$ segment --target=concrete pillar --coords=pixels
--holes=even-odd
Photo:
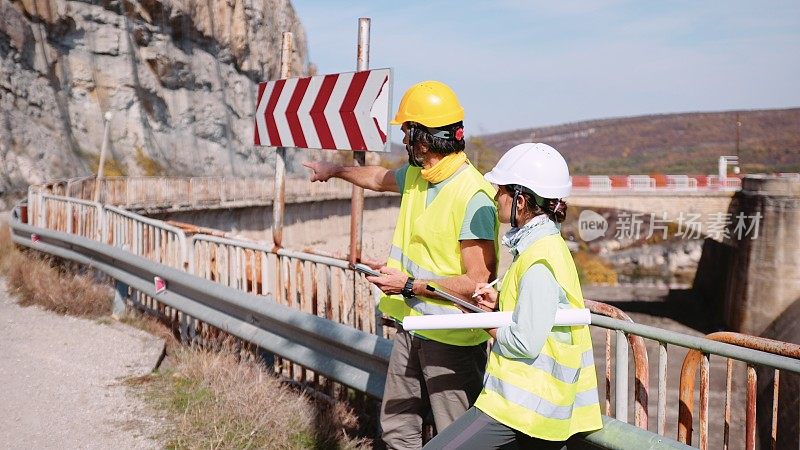
[[[733,210],[731,231],[733,235],[730,241],[734,247],[731,270],[724,302],[726,325],[731,330],[753,335],[762,335],[791,305],[800,300],[800,180],[763,175],[745,177],[738,198],[738,207]],[[750,227],[753,221],[746,219],[760,216],[757,236],[754,229],[740,238],[734,228],[740,215],[745,217],[745,225]],[[795,338],[783,335],[785,339],[800,343],[800,327],[796,327]]]
[[[735,235],[731,241],[733,248],[724,305],[727,328],[731,330],[787,342],[800,343],[800,263],[800,180],[770,176],[749,176],[744,178],[741,191],[737,196],[738,206],[732,209],[734,222],[737,215],[753,216],[759,213],[762,217],[758,237],[750,236],[738,241]],[[800,376],[784,371],[781,376],[778,416],[778,438],[776,448],[799,448],[798,435],[800,403]],[[761,448],[770,448],[774,370],[766,367],[758,367],[757,421],[758,439]]]

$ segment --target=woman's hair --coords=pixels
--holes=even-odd
[[[465,139],[447,139],[434,136],[426,126],[416,124],[415,139],[423,143],[431,152],[445,155],[465,150]],[[463,128],[463,122],[459,122],[441,127],[436,130],[442,130],[450,132],[451,137],[455,134],[459,128]]]
[[[543,200],[543,205],[539,205],[536,201],[536,196],[528,191],[522,190],[520,192],[520,196],[524,197],[526,202],[525,210],[533,215],[531,216],[534,217],[543,214],[547,214],[555,223],[561,223],[565,220],[568,206],[566,202],[562,199],[551,199],[538,197]]]

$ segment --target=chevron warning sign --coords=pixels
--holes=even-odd
[[[332,74],[301,78],[293,78],[259,83],[257,104],[254,143],[263,146],[370,151],[388,151],[389,117],[391,86],[391,69],[376,69],[366,71]]]

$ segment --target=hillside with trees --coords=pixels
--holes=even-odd
[[[588,174],[681,173],[701,174],[716,173],[718,156],[723,155],[736,155],[737,113],[739,122],[739,153],[742,171],[746,173],[761,172],[800,172],[800,108],[775,110],[760,110],[653,115],[597,120],[546,127],[523,129],[480,136],[481,145],[499,154],[519,143],[529,141],[542,142],[552,145],[564,154],[574,174]]]
[[[800,172],[800,108],[786,109],[685,113],[603,119],[552,126],[525,129],[468,137],[467,152],[472,162],[483,171],[489,170],[505,151],[522,142],[543,142],[558,148],[569,162],[572,173],[579,175],[604,174],[711,174],[717,172],[717,160],[720,155],[737,155],[737,113],[739,124],[739,152],[742,173],[769,172]],[[390,157],[384,159],[386,166],[397,166],[407,159],[401,146],[395,146]]]

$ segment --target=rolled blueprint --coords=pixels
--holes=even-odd
[[[467,329],[472,328],[486,329],[507,326],[512,324],[512,312],[485,312],[483,313],[445,314],[414,316],[408,316],[404,318],[402,325],[405,330]],[[558,309],[556,312],[554,326],[564,326],[587,325],[591,323],[591,317],[589,309]]]

